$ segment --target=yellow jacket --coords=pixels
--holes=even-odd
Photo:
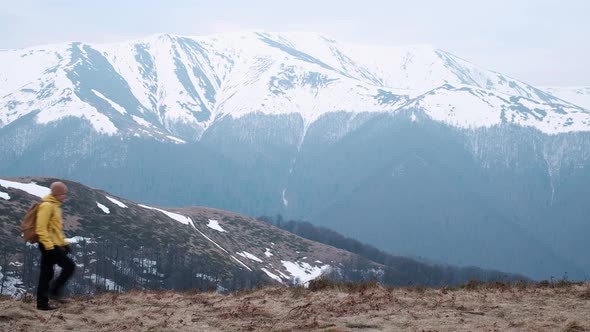
[[[62,217],[61,202],[51,195],[47,195],[42,200],[42,202],[38,208],[36,226],[36,233],[38,236],[39,243],[43,244],[45,250],[52,250],[56,246],[65,246],[69,244],[65,241],[65,237],[63,231]]]

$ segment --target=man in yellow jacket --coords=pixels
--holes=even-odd
[[[66,283],[71,277],[75,269],[75,263],[67,255],[70,251],[69,246],[65,239],[63,231],[62,214],[61,205],[65,199],[68,192],[67,186],[61,182],[55,182],[51,184],[51,194],[42,198],[42,202],[38,208],[36,227],[36,232],[38,236],[39,247],[41,254],[41,258],[39,282],[37,292],[37,309],[42,310],[52,310],[57,308],[49,305],[49,297],[63,303],[63,289]],[[50,281],[53,279],[55,263],[62,268],[61,274],[55,281],[50,290]]]

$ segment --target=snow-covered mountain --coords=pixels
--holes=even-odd
[[[510,77],[483,68],[431,46],[375,47],[343,44],[317,34],[247,32],[196,37],[160,35],[114,44],[73,43],[0,51],[0,174],[7,176],[49,175],[78,181],[155,206],[208,206],[255,216],[280,214],[287,218],[310,220],[394,253],[416,256],[457,265],[471,265],[547,278],[568,272],[570,277],[583,279],[590,275],[590,263],[586,258],[589,206],[585,199],[590,193],[590,113],[585,104],[551,89],[540,89]]]
[[[371,47],[343,44],[320,35],[307,33],[272,33],[248,32],[200,37],[157,35],[138,40],[113,44],[88,44],[79,42],[0,51],[0,129],[34,111],[37,123],[45,124],[71,116],[89,121],[96,131],[108,135],[150,136],[178,142],[198,140],[212,123],[226,116],[237,118],[252,113],[275,114],[299,114],[308,126],[327,112],[395,112],[410,108],[423,109],[430,118],[460,127],[477,128],[509,123],[533,127],[550,134],[565,132],[590,130],[590,115],[579,107],[520,81],[477,66],[433,46]]]

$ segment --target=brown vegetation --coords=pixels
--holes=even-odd
[[[136,291],[74,297],[71,302],[52,312],[35,311],[33,298],[18,300],[0,297],[0,330],[5,331],[109,331],[116,330],[149,331],[339,331],[567,331],[573,332],[590,331],[590,284],[575,283],[561,284],[509,284],[499,283],[485,284],[473,282],[460,287],[435,289],[422,287],[400,288],[383,287],[374,283],[335,283],[328,280],[316,280],[307,288],[270,287],[225,294],[209,292]]]

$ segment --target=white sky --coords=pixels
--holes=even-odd
[[[164,1],[142,0],[109,0],[95,1],[51,0],[0,0],[0,49],[17,48],[42,44],[73,41],[100,42],[120,41],[158,33],[196,35],[243,30],[290,31],[296,30],[317,32],[344,42],[378,45],[431,44],[484,67],[501,72],[538,86],[590,86],[590,19],[590,0],[414,0],[410,1],[380,0],[349,1],[319,0],[278,1],[274,0],[193,0],[170,0]]]

